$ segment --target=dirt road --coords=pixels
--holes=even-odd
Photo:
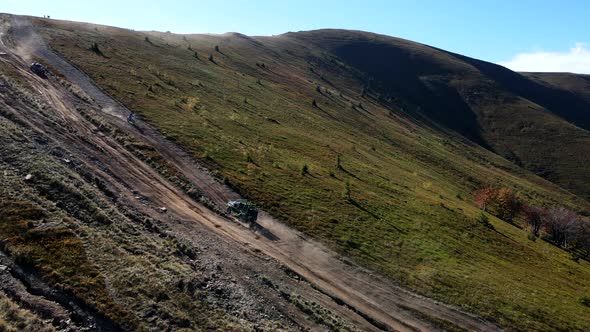
[[[79,87],[94,100],[113,126],[151,145],[218,206],[223,206],[227,200],[240,197],[235,192],[212,177],[210,173],[177,146],[163,138],[156,130],[141,122],[135,128],[128,125],[125,120],[130,111],[105,94],[82,72],[68,63],[52,51],[35,31],[26,17],[8,16],[2,19],[11,26],[7,37],[16,47],[8,49],[5,44],[1,51],[8,51],[11,57],[2,60],[16,63],[44,97],[60,112],[62,118],[86,136],[95,149],[79,144],[76,137],[53,130],[47,123],[33,117],[27,119],[31,126],[51,136],[83,158],[88,166],[103,177],[108,179],[129,202],[134,201],[134,191],[149,199],[150,205],[137,204],[137,209],[157,218],[162,218],[154,207],[163,206],[168,208],[169,227],[180,237],[193,242],[202,241],[197,235],[204,230],[218,235],[218,239],[232,248],[244,248],[248,253],[259,252],[270,257],[283,264],[309,282],[310,287],[325,296],[316,298],[329,308],[346,317],[362,330],[429,331],[441,329],[434,322],[438,320],[448,321],[467,330],[480,331],[498,331],[499,327],[458,309],[412,293],[397,286],[393,282],[347,262],[323,245],[306,237],[262,211],[258,220],[264,230],[257,234],[239,224],[225,219],[193,200],[111,137],[97,134],[97,128],[73,109],[73,97],[51,83],[44,82],[27,71],[27,65],[33,55],[47,62],[68,80]],[[183,220],[179,224],[171,220]]]

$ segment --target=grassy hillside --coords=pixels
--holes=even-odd
[[[590,75],[584,74],[560,73],[541,73],[527,72],[521,74],[526,76],[535,81],[541,84],[548,85],[554,88],[567,91],[581,96],[590,102]]]
[[[581,295],[590,295],[590,264],[570,260],[567,253],[543,241],[528,241],[527,232],[492,217],[495,232],[476,222],[479,212],[472,202],[473,191],[486,184],[495,184],[517,189],[525,198],[539,204],[568,206],[583,213],[590,211],[589,203],[449,130],[453,129],[478,142],[521,159],[537,136],[557,131],[568,139],[580,138],[579,149],[586,149],[584,130],[570,125],[555,114],[534,109],[536,104],[503,91],[477,97],[477,111],[465,100],[468,87],[500,84],[487,81],[479,70],[458,57],[414,43],[364,33],[336,31],[289,34],[276,37],[253,38],[237,34],[215,35],[177,35],[166,33],[144,33],[101,26],[54,21],[35,20],[35,24],[56,51],[89,74],[104,89],[235,186],[242,193],[303,232],[317,238],[359,262],[419,292],[459,305],[514,330],[586,330],[590,325],[589,308],[579,303]],[[532,136],[517,135],[528,111],[534,114]],[[575,162],[564,162],[576,183],[589,183]],[[511,118],[501,102],[519,106],[519,122]],[[544,165],[559,165],[553,159]]]
[[[582,75],[560,74],[553,75],[554,79],[546,82],[516,73],[497,65],[469,58],[405,40],[356,32],[342,32],[335,30],[321,30],[288,35],[292,39],[323,48],[364,73],[363,83],[369,95],[382,102],[402,108],[410,113],[424,115],[435,123],[451,129],[494,151],[521,166],[588,199],[590,195],[587,184],[590,179],[583,166],[589,162],[590,136],[590,106],[588,78]]]

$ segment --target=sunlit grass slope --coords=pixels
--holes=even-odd
[[[223,178],[274,215],[359,262],[416,291],[458,305],[515,330],[587,330],[590,326],[590,309],[579,303],[580,296],[590,295],[590,264],[571,261],[566,253],[540,240],[528,241],[526,232],[492,217],[495,232],[474,221],[479,212],[472,202],[473,191],[485,184],[496,184],[514,188],[525,198],[539,204],[563,204],[582,212],[590,210],[588,202],[521,168],[448,129],[453,118],[440,124],[424,114],[435,106],[430,101],[420,112],[418,99],[402,89],[389,89],[386,81],[377,82],[370,70],[341,57],[347,55],[334,48],[324,47],[296,34],[259,38],[236,34],[214,35],[178,35],[167,33],[147,33],[79,23],[36,20],[36,25],[54,49],[90,75],[104,89],[203,162]],[[423,59],[432,53],[432,75],[450,70],[468,73],[478,70],[455,57],[411,42],[397,41],[401,53],[421,52]],[[341,32],[347,39],[384,39],[365,33]],[[475,130],[469,138],[485,141],[487,136]],[[328,39],[338,38],[338,32],[331,31]],[[89,50],[95,42],[101,52]],[[410,74],[400,69],[400,78]],[[464,120],[459,112],[455,121]]]

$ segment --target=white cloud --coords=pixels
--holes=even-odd
[[[526,53],[521,53],[514,56],[511,60],[503,62],[499,62],[499,64],[515,71],[542,72],[568,72],[590,74],[590,50],[587,44],[583,43],[576,43],[574,47],[567,52],[547,52],[541,51]]]

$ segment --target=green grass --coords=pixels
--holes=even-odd
[[[476,221],[479,211],[471,201],[474,190],[488,183],[516,189],[528,200],[538,204],[569,206],[578,211],[590,211],[588,202],[455,135],[425,125],[397,107],[386,107],[370,98],[362,97],[363,82],[358,79],[358,72],[323,50],[290,37],[252,39],[239,35],[206,36],[186,35],[186,41],[174,34],[149,33],[149,44],[142,33],[99,26],[39,20],[35,23],[48,37],[53,48],[89,74],[100,86],[230,182],[243,194],[301,231],[326,243],[340,252],[416,291],[455,304],[515,330],[586,330],[590,325],[588,308],[579,302],[580,294],[590,292],[590,267],[587,262],[575,263],[562,251],[542,241],[530,242],[526,232],[491,217],[495,232]],[[95,41],[104,55],[99,56],[88,50]],[[347,182],[350,189],[350,199],[342,198]],[[336,157],[341,155],[341,168],[337,168]],[[206,60],[209,54],[214,54],[215,63]],[[222,55],[213,49],[219,44]],[[193,57],[196,50],[201,59]]]

